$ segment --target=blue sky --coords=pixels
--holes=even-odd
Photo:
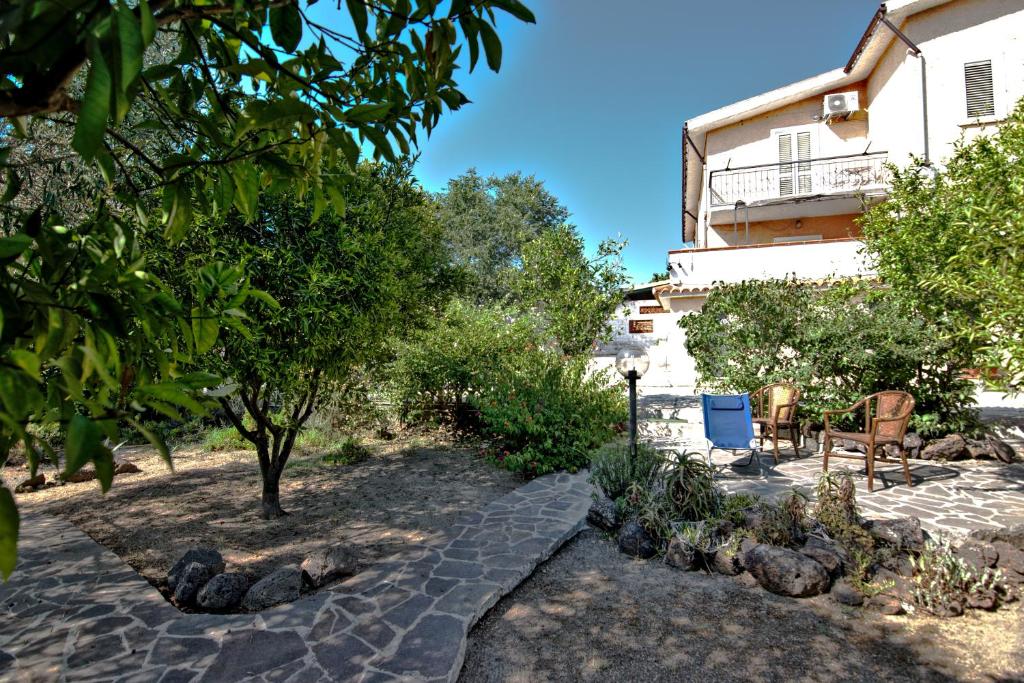
[[[667,250],[680,247],[680,128],[686,119],[773,88],[844,65],[878,5],[876,0],[722,0],[707,2],[687,0],[524,0],[537,16],[537,25],[525,25],[504,16],[498,25],[504,44],[503,70],[495,75],[480,63],[473,74],[461,73],[460,84],[473,103],[443,118],[430,139],[422,143],[417,175],[426,188],[435,192],[471,166],[483,174],[503,174],[517,170],[536,175],[566,205],[591,248],[608,235],[629,239],[624,261],[632,276],[642,282],[655,270],[664,270]]]

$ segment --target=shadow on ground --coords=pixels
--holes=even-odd
[[[946,647],[934,619],[887,618],[835,605],[827,596],[804,601],[782,598],[723,576],[680,572],[658,562],[635,561],[617,552],[613,542],[589,528],[494,608],[472,631],[460,682],[519,683],[542,681],[791,681],[893,681],[1012,680],[1024,670],[1024,657],[1020,653],[1020,610],[983,615],[995,621],[1001,643],[996,647],[979,636],[979,642],[969,642],[978,619],[966,617],[950,625],[964,635],[964,648]]]
[[[326,544],[341,542],[352,545],[363,567],[394,553],[410,542],[428,542],[463,513],[475,511],[523,483],[516,477],[491,465],[466,448],[429,448],[407,447],[352,465],[335,466],[321,463],[315,456],[299,457],[287,468],[282,481],[282,504],[290,514],[279,520],[265,521],[258,516],[260,480],[254,453],[216,454],[193,452],[176,456],[176,473],[168,473],[156,457],[133,458],[147,474],[118,478],[108,495],[101,496],[94,481],[23,496],[18,503],[66,518],[103,545],[111,549],[154,584],[158,584],[176,559],[189,547],[208,546],[220,549],[231,568],[256,578],[284,564],[298,564],[309,552]],[[49,493],[60,498],[46,500]]]

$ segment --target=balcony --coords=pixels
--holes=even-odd
[[[709,177],[710,221],[714,226],[749,220],[771,220],[861,212],[863,198],[883,196],[888,186],[887,152],[821,158],[787,163],[776,163],[712,171]]]
[[[669,260],[672,289],[681,295],[699,294],[710,288],[713,283],[734,283],[746,280],[777,279],[792,277],[803,280],[815,280],[868,276],[874,273],[872,266],[861,253],[863,243],[854,239],[830,239],[813,241],[702,249],[689,249],[670,252]]]

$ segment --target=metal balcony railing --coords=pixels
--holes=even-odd
[[[790,162],[759,165],[711,171],[709,181],[709,191],[712,206],[734,205],[738,202],[750,203],[794,197],[855,192],[885,186],[888,181],[886,165],[887,152],[830,157]]]

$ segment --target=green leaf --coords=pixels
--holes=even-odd
[[[10,350],[11,360],[28,374],[38,381],[41,379],[40,374],[40,360],[38,355],[27,350],[21,349]]]
[[[86,160],[91,160],[102,143],[110,110],[112,87],[112,79],[106,63],[98,48],[93,44],[90,50],[90,69],[88,74],[85,94],[82,101],[71,146]]]
[[[385,133],[370,125],[359,127],[360,132],[369,140],[379,154],[387,160],[391,162],[395,162],[396,158],[390,143]]]
[[[290,3],[286,5],[271,8],[269,19],[271,34],[275,42],[284,50],[289,53],[295,51],[301,41],[303,29],[302,20],[297,5]]]
[[[184,236],[192,224],[192,199],[190,190],[185,182],[181,181],[165,188],[165,201],[169,204],[166,215],[166,225],[164,235],[170,242],[179,242]]]
[[[531,10],[530,10],[518,0],[492,0],[492,4],[496,7],[506,11],[522,21],[529,23],[536,23],[536,19]]]
[[[140,28],[139,20],[123,1],[115,6],[114,15],[120,53],[120,90],[125,93],[134,82],[141,70],[143,65],[144,40]]]
[[[389,111],[391,107],[391,103],[385,102],[383,103],[366,103],[354,106],[345,111],[345,115],[348,121],[355,123],[366,123],[376,121],[384,117]]]
[[[0,259],[6,259],[19,256],[32,246],[33,239],[25,233],[18,233],[8,237],[0,238]]]
[[[8,580],[16,565],[20,517],[11,492],[6,487],[0,487],[0,572],[3,576],[5,582]]]
[[[480,21],[479,27],[487,62],[489,67],[496,72],[500,70],[502,58],[502,46],[499,37],[490,24],[485,21]]]
[[[92,419],[80,414],[76,414],[71,419],[68,427],[65,445],[65,462],[64,475],[68,476],[78,471],[88,462],[95,457],[101,447],[102,433],[98,425]]]
[[[251,164],[236,164],[230,171],[235,184],[234,204],[238,209],[249,221],[255,217],[258,200],[259,181],[256,169]]]
[[[358,35],[363,36],[366,34],[368,23],[368,17],[366,7],[363,0],[346,0],[350,16],[357,31]]]
[[[151,44],[155,37],[156,31],[155,21],[147,0],[140,0],[139,6],[140,20],[140,31],[143,42],[147,46]]]
[[[93,458],[94,465],[98,480],[101,486],[101,490],[105,493],[109,490],[113,480],[114,474],[114,462],[112,452],[102,445]]]
[[[192,310],[192,329],[197,354],[203,354],[210,350],[216,342],[219,334],[219,323],[216,317],[209,311],[195,306]]]

